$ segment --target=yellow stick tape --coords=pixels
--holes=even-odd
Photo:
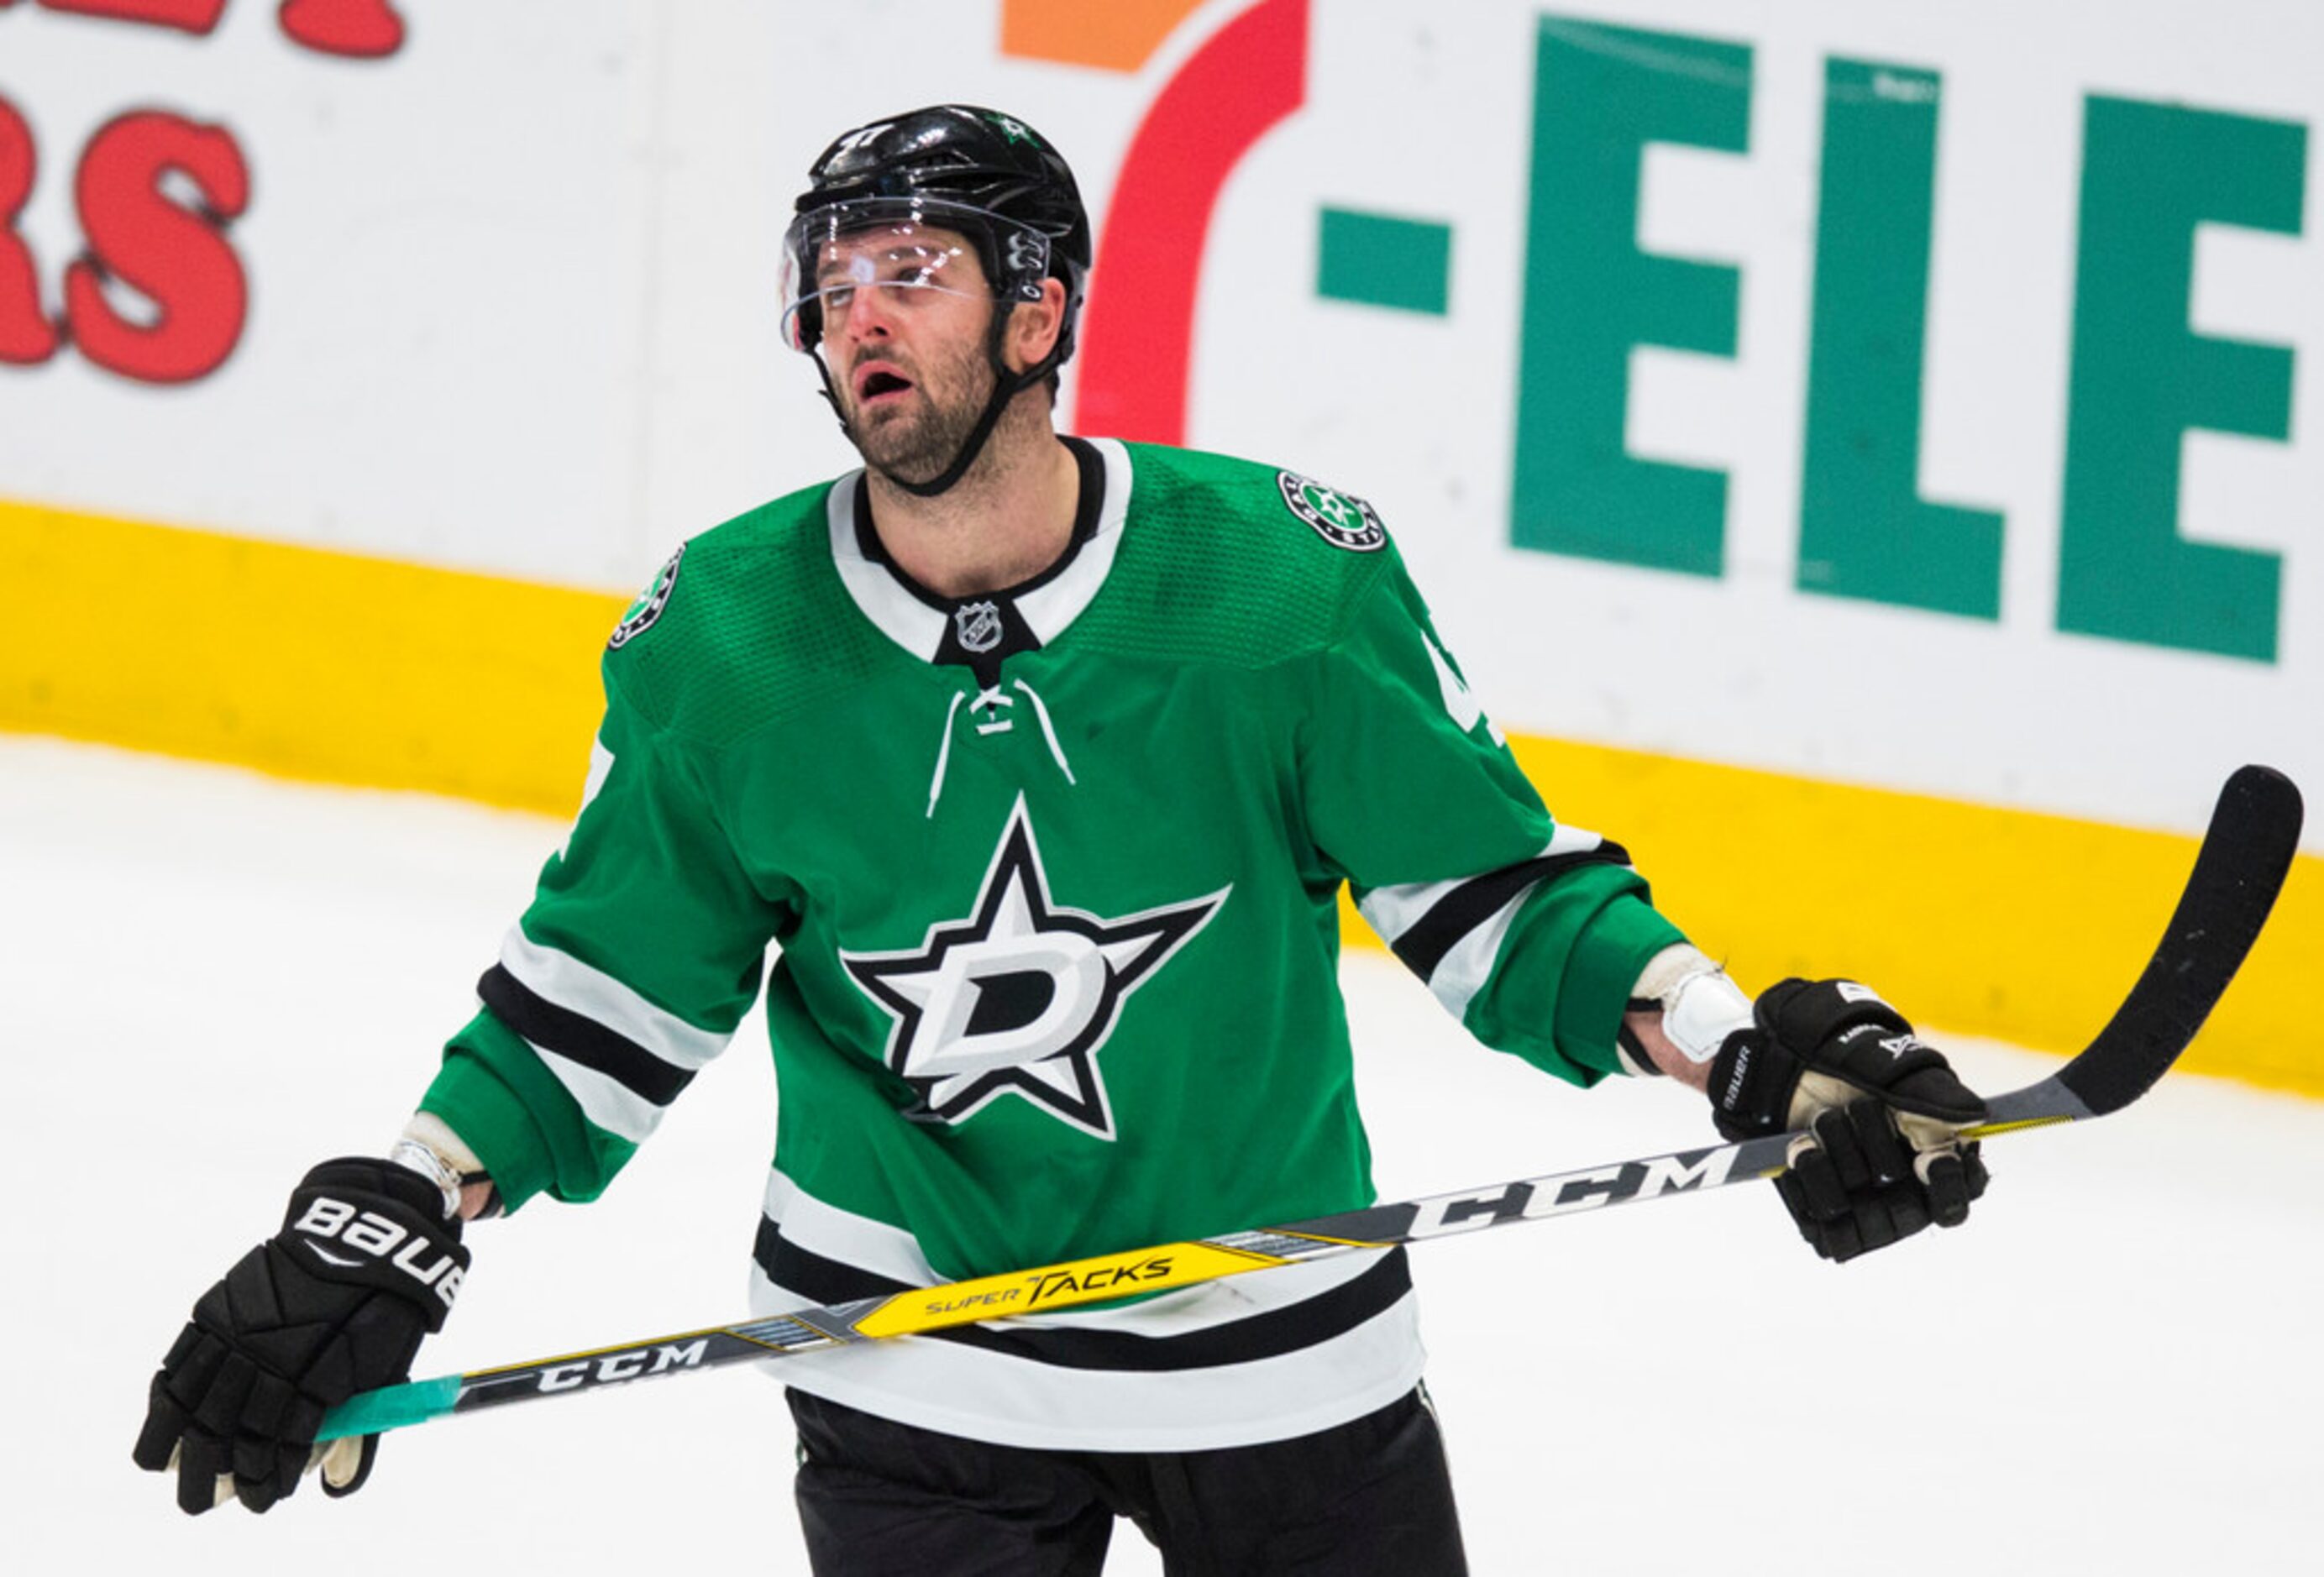
[[[23,505],[0,503],[0,573],[15,590],[12,640],[0,647],[0,728],[59,734],[254,767],[294,778],[438,792],[565,816],[576,805],[600,706],[595,661],[624,597]],[[1563,742],[1515,738],[1517,755],[1560,820],[1607,834],[1632,851],[1663,908],[1754,990],[1786,974],[1851,974],[1875,984],[1923,1024],[2061,1051],[2077,1050],[2103,1023],[2152,951],[2191,861],[2195,839]],[[2308,962],[2324,956],[2324,860],[2302,855],[2257,949],[2186,1061],[2190,1067],[2324,1096],[2324,1056],[2305,1008]],[[1374,945],[1351,908],[1345,935]]]
[[[1001,1316],[1042,1313],[1167,1290],[1287,1262],[1277,1256],[1227,1250],[1193,1241],[1065,1262],[1030,1270],[1010,1272],[898,1294],[854,1325],[865,1336],[879,1338],[942,1329]]]

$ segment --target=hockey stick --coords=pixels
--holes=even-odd
[[[1782,1134],[1385,1204],[1325,1217],[989,1276],[494,1369],[387,1387],[355,1396],[327,1415],[318,1439],[370,1434],[493,1405],[748,1360],[765,1360],[1186,1286],[1258,1270],[1772,1176],[1783,1170],[1797,1134]],[[2098,1036],[2059,1072],[2032,1085],[1988,1099],[1989,1120],[1964,1131],[1970,1139],[2109,1114],[2143,1096],[2184,1050],[2234,976],[2263,926],[2296,853],[2302,802],[2291,780],[2268,768],[2246,766],[2227,782],[2168,929],[2137,982]]]

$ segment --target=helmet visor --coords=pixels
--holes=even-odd
[[[936,291],[985,300],[1023,292],[1029,282],[1035,300],[1048,266],[1048,238],[1038,230],[987,210],[931,198],[882,197],[823,206],[795,218],[785,235],[781,286],[783,337],[793,348],[812,354],[820,343],[826,311],[844,318],[860,291],[886,292],[882,304],[904,311],[912,308],[914,292]]]

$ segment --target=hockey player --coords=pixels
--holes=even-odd
[[[816,160],[787,241],[786,320],[865,466],[693,538],[613,632],[603,668],[608,706],[581,810],[391,1156],[325,1162],[294,1193],[283,1226],[205,1296],[153,1380],[137,1462],[175,1471],[180,1505],[270,1507],[318,1459],[327,1493],[349,1493],[370,1471],[377,1437],[310,1449],[325,1409],[354,1392],[405,1379],[420,1337],[440,1327],[468,1261],[464,1220],[603,1190],[763,987],[780,1097],[752,1281],[764,1313],[1365,1205],[1372,1197],[1337,973],[1336,893],[1351,883],[1369,922],[1475,1036],[1580,1086],[1626,1073],[1704,1090],[1729,1139],[1812,1126],[1780,1193],[1811,1245],[1836,1260],[1964,1217],[1985,1181],[1976,1147],[1954,1137],[1983,1107],[1889,1006],[1852,982],[1785,981],[1752,1001],[1657,911],[1621,847],[1551,818],[1476,705],[1371,505],[1291,470],[1053,430],[1054,374],[1071,354],[1092,242],[1072,174],[1042,136],[1010,115],[946,105],[850,131]],[[785,1360],[802,1453],[796,1494],[816,1571],[1095,1572],[1117,1515],[1132,1517],[1177,1571],[1441,1573],[1463,1570],[1451,1485],[1423,1392],[1414,1295],[1400,1249],[1118,1304]]]

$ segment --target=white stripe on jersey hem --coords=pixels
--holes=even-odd
[[[589,1123],[634,1144],[642,1143],[654,1131],[664,1111],[611,1076],[580,1064],[527,1039],[526,1043],[574,1099]]]
[[[1127,1306],[1018,1317],[1010,1324],[1035,1329],[1100,1329],[1159,1340],[1231,1323],[1319,1296],[1361,1277],[1389,1250],[1345,1254],[1323,1261],[1182,1288]],[[823,1202],[804,1191],[781,1170],[770,1168],[762,1210],[793,1245],[823,1258],[911,1286],[929,1286],[942,1281],[908,1231]]]
[[[499,962],[518,982],[541,999],[599,1024],[661,1060],[689,1074],[699,1070],[723,1051],[730,1037],[698,1028],[656,1006],[621,981],[560,950],[534,942],[518,927],[512,927],[504,938]]]
[[[1392,1403],[1412,1389],[1425,1369],[1415,1296],[1409,1292],[1372,1319],[1313,1347],[1254,1361],[1191,1370],[1134,1371],[1065,1368],[934,1339],[907,1337],[787,1358],[764,1365],[769,1376],[821,1397],[906,1424],[980,1441],[1034,1449],[1157,1452],[1225,1448],[1296,1437],[1351,1421]],[[806,1302],[772,1283],[753,1267],[752,1306],[761,1316],[786,1312]]]
[[[1390,948],[1449,894],[1489,872],[1432,882],[1387,885],[1370,890],[1358,904],[1360,914]],[[1549,843],[1532,858],[1549,857],[1587,853],[1604,844],[1603,835],[1559,825]]]
[[[913,1234],[902,1229],[830,1204],[807,1193],[780,1168],[770,1168],[761,1204],[764,1215],[779,1224],[785,1237],[803,1250],[884,1277],[915,1286],[928,1286],[943,1279],[924,1257]]]

